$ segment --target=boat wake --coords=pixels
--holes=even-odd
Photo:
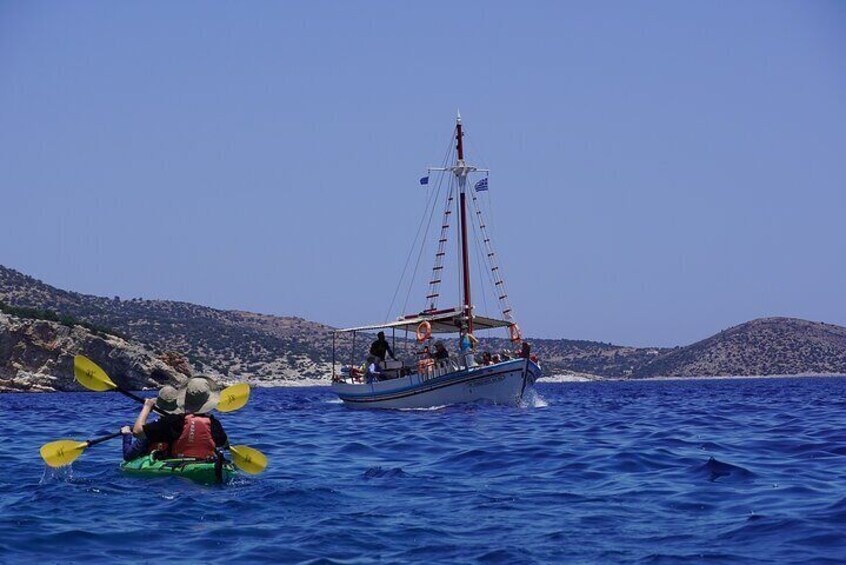
[[[545,408],[549,406],[549,403],[538,393],[536,389],[533,388],[526,391],[520,402],[520,408]]]

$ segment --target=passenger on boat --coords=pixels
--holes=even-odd
[[[495,364],[500,363],[502,359],[501,358],[499,354],[494,354],[492,357],[492,363]]]
[[[430,371],[430,367],[434,366],[434,361],[428,345],[424,346],[423,350],[419,353],[420,357],[417,364],[418,373],[422,375],[426,374]]]
[[[531,357],[531,346],[528,341],[523,341],[521,346],[521,350],[517,354],[517,358],[530,359]]]
[[[369,384],[373,382],[382,380],[383,375],[378,364],[378,360],[376,356],[370,355],[367,359],[366,382]]]
[[[460,340],[459,338],[460,351],[462,355],[469,353],[474,351],[479,342],[472,333],[468,332],[466,328],[462,326],[460,330]]]
[[[385,333],[380,331],[377,335],[377,339],[371,343],[369,354],[376,357],[381,361],[385,361],[386,354],[389,354],[392,359],[396,360],[393,352],[385,337]]]
[[[121,429],[123,444],[123,460],[128,461],[133,460],[146,454],[157,451],[167,454],[170,445],[166,442],[159,442],[151,444],[146,438],[141,438],[133,437],[131,426],[123,426]],[[178,392],[173,386],[165,385],[160,389],[157,397],[154,402],[155,407],[162,413],[161,418],[173,417],[181,411],[178,405]]]
[[[481,364],[485,366],[493,364],[492,356],[491,356],[490,352],[486,351],[482,353],[482,360]]]
[[[155,401],[151,399],[147,400],[132,430],[136,437],[145,438],[151,442],[167,442],[171,445],[170,456],[180,458],[208,459],[215,456],[217,448],[225,447],[229,442],[222,425],[210,412],[217,406],[219,395],[212,380],[204,377],[194,377],[179,392],[179,403],[183,408],[185,413],[171,418],[163,418],[148,424],[146,420]]]
[[[434,359],[437,361],[441,361],[449,359],[449,354],[444,345],[442,341],[439,340],[434,343],[435,348]]]
[[[476,363],[474,354],[475,348],[479,341],[463,326],[461,326],[459,344],[460,353],[466,367],[473,367]]]

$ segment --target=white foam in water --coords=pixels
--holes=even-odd
[[[398,411],[428,411],[439,410],[443,409],[447,407],[447,405],[440,405],[436,406],[429,407],[407,408],[399,408]]]
[[[525,394],[521,402],[521,407],[532,408],[544,408],[549,406],[548,402],[538,393],[536,389],[532,388]]]
[[[73,470],[72,465],[62,466],[64,467],[53,468],[45,465],[43,473],[41,478],[38,484],[45,484],[57,482],[70,482],[73,478]]]

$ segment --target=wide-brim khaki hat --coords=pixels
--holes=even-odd
[[[183,412],[179,402],[179,391],[171,385],[165,385],[160,390],[155,404],[157,409],[168,414],[179,414]]]
[[[200,376],[189,379],[184,387],[179,390],[179,404],[185,413],[208,413],[216,407],[219,401],[220,396],[217,384],[211,379],[207,377]]]

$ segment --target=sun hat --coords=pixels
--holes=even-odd
[[[179,392],[179,403],[184,409],[185,413],[205,413],[209,412],[215,408],[219,401],[219,393],[215,384],[212,380],[206,377],[195,377],[188,380],[185,386]]]
[[[155,406],[160,411],[170,414],[176,414],[181,413],[181,408],[179,404],[179,391],[171,385],[164,385],[159,391]]]

